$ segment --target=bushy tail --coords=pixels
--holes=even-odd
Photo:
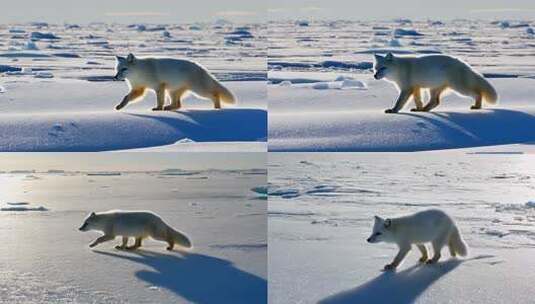
[[[173,239],[175,243],[176,244],[182,247],[187,248],[192,248],[192,244],[188,237],[184,234],[181,232],[174,229],[170,227],[168,227],[168,232],[169,234]]]
[[[459,255],[464,257],[468,254],[468,250],[466,244],[462,238],[459,231],[457,227],[454,227],[454,228],[450,235],[449,245],[451,250],[452,250]]]
[[[216,93],[219,97],[221,102],[222,102],[226,104],[234,104],[236,103],[236,99],[230,90],[229,90],[221,84],[218,80],[214,79],[214,84]]]
[[[478,75],[478,80],[481,91],[484,101],[490,104],[496,104],[498,100],[498,96],[496,91],[492,85],[481,75]]]

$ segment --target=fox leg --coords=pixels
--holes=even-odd
[[[451,257],[456,257],[456,253],[454,249],[454,248],[451,238],[450,239],[448,243],[448,246]]]
[[[170,105],[164,107],[164,110],[171,110],[180,109],[181,107],[181,99],[183,95],[187,90],[186,88],[181,88],[177,90],[176,90],[171,93],[171,98],[172,100]]]
[[[128,250],[134,250],[140,247],[141,247],[142,243],[142,237],[136,237],[135,240],[135,244],[132,246],[127,247]]]
[[[385,265],[384,270],[394,270],[401,263],[408,253],[410,251],[411,247],[410,245],[402,245],[404,246],[400,246],[398,254],[395,257],[392,263]]]
[[[174,240],[172,236],[170,235],[168,235],[166,239],[167,244],[168,242],[168,247],[166,249],[170,251],[172,251],[174,247]]]
[[[99,244],[107,241],[111,241],[111,240],[115,239],[115,236],[109,235],[104,235],[98,238],[89,245],[90,248],[94,247]]]
[[[438,262],[438,261],[441,257],[441,251],[444,246],[446,243],[446,236],[441,236],[432,242],[432,245],[434,254],[432,258],[426,263],[431,264]]]
[[[220,109],[221,107],[221,101],[219,95],[220,94],[214,93],[211,98],[214,103],[214,108],[216,109]]]
[[[166,241],[168,242],[168,247],[166,249],[170,251],[172,251],[174,247],[174,242],[175,241],[171,240]]]
[[[473,110],[480,109],[482,108],[482,96],[480,92],[475,98],[475,104],[471,106],[472,111]]]
[[[122,237],[122,241],[121,245],[117,245],[115,248],[119,250],[122,250],[127,248],[128,241],[128,237],[124,236]]]
[[[413,88],[413,93],[412,93],[414,101],[416,107],[410,110],[413,111],[423,111],[424,106],[421,98],[421,92],[420,88],[415,88],[414,90]]]
[[[402,90],[396,102],[395,106],[391,109],[389,109],[385,110],[385,113],[398,113],[404,106],[407,102],[412,93],[412,90]]]
[[[428,254],[426,246],[422,244],[418,244],[417,247],[420,251],[422,255],[422,257],[418,260],[423,263],[427,261],[428,259]]]
[[[441,87],[439,88],[435,88],[430,90],[431,97],[430,98],[429,102],[422,110],[428,112],[438,106],[440,102],[440,96],[444,89],[445,88]]]
[[[117,110],[119,110],[126,106],[129,102],[133,101],[141,97],[145,94],[145,90],[147,90],[143,87],[138,87],[140,88],[135,88],[130,91],[123,99],[115,108]]]
[[[166,86],[165,84],[161,84],[158,88],[156,92],[157,96],[157,106],[151,110],[155,111],[161,111],[165,108],[164,107],[166,96]]]

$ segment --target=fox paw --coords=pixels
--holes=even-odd
[[[470,109],[473,110],[479,110],[482,108],[474,105],[473,106],[472,105]]]
[[[166,106],[162,109],[166,111],[171,111],[176,110],[179,108],[174,106],[169,105],[167,106]]]
[[[151,111],[162,111],[163,109],[163,107],[156,107],[151,109],[153,110]]]
[[[391,271],[396,269],[396,266],[395,266],[391,264],[388,264],[384,266],[384,270],[387,271]]]
[[[116,248],[115,249],[119,250],[123,250],[126,248],[124,246],[118,245],[114,247]]]
[[[429,260],[425,263],[429,265],[437,263],[437,261],[432,259],[430,260]]]
[[[421,108],[413,108],[409,111],[414,112],[422,112],[425,110]]]
[[[173,250],[173,247],[166,247],[166,250],[171,251]]]
[[[397,113],[398,112],[393,109],[387,109],[386,108],[385,113],[389,114],[393,113]]]
[[[428,262],[428,258],[426,257],[421,257],[419,260],[420,263],[424,263]]]

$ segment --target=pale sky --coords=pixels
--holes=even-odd
[[[162,152],[156,153],[130,153],[125,153],[4,153],[0,153],[0,171],[27,170],[45,171],[52,169],[71,171],[142,171],[161,170],[171,168],[194,170],[213,169],[250,169],[265,168],[266,158],[265,153],[169,153]]]
[[[153,23],[185,23],[211,21],[219,19],[248,22],[263,22],[267,16],[270,20],[291,19],[346,19],[353,20],[407,18],[438,19],[469,18],[485,19],[504,18],[535,19],[535,1],[521,0],[377,0],[187,0],[32,0],[11,0],[2,2],[2,14],[0,14],[0,23],[39,21],[54,23],[78,23],[103,22],[132,23],[136,22]]]
[[[11,0],[2,2],[2,14],[0,14],[0,23],[15,22],[44,21],[51,23],[78,23],[103,22],[132,23],[136,22],[157,23],[185,23],[209,21],[220,19],[249,22],[254,21],[259,22],[265,20],[267,8],[265,1],[253,0],[149,0],[142,1],[137,0]]]
[[[510,18],[528,18],[535,19],[535,1],[521,0],[364,0],[291,0],[269,0],[268,20],[289,19],[334,19],[360,20],[401,18],[420,19],[440,19],[445,20],[459,18],[479,19]]]

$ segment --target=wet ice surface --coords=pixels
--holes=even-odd
[[[170,169],[157,171],[74,171],[52,170],[48,172],[20,170],[1,173],[0,232],[3,244],[0,249],[0,264],[2,271],[0,275],[0,303],[132,303],[212,303],[223,301],[238,303],[251,303],[266,296],[266,200],[258,198],[258,194],[252,190],[266,186],[266,171],[262,169],[238,170],[189,170]],[[191,254],[165,251],[165,243],[147,239],[139,252],[126,252],[113,249],[120,239],[104,243],[91,250],[87,245],[101,233],[77,231],[85,217],[92,211],[105,211],[111,209],[134,210],[150,210],[158,214],[170,225],[186,233],[195,245]],[[40,206],[47,209],[38,211],[29,209]]]
[[[509,26],[489,21],[467,21],[460,20],[444,22],[418,21],[412,22],[402,21],[319,21],[303,26],[293,22],[270,22],[268,29],[270,44],[268,63],[268,91],[270,106],[269,150],[277,151],[414,151],[501,145],[535,141],[534,133],[526,131],[535,127],[533,100],[534,36],[528,23],[510,22]],[[372,74],[373,54],[390,52],[400,55],[420,55],[440,53],[460,57],[486,76],[499,93],[499,104],[480,111],[469,111],[472,100],[452,94],[443,97],[443,103],[432,113],[411,113],[412,103],[408,103],[401,115],[385,115],[384,110],[392,107],[398,95],[396,88],[390,82],[374,80]]]
[[[447,303],[461,286],[468,289],[463,297],[471,301],[512,300],[522,303],[529,303],[533,288],[529,282],[533,280],[533,268],[526,266],[531,259],[535,245],[535,189],[534,160],[532,155],[498,154],[467,154],[460,151],[406,154],[326,154],[322,155],[295,153],[283,155],[273,153],[269,158],[269,189],[270,295],[275,303],[308,303],[323,300],[327,303],[383,302],[396,295],[400,303]],[[381,268],[392,260],[396,252],[395,245],[365,243],[372,229],[374,215],[393,217],[429,208],[438,208],[447,212],[455,219],[470,249],[470,256],[463,262],[448,260],[449,256],[444,250],[444,262],[435,268],[415,267],[419,255],[414,249],[396,274],[381,275]]]
[[[101,151],[166,146],[166,150],[181,150],[180,144],[185,138],[198,145],[194,149],[206,151],[218,150],[217,142],[224,146],[221,150],[229,150],[225,143],[234,142],[237,151],[264,150],[267,136],[267,122],[265,81],[266,77],[265,64],[266,50],[264,25],[219,23],[212,24],[152,25],[130,25],[94,23],[86,25],[31,24],[0,25],[0,72],[2,76],[0,103],[0,111],[5,114],[2,129],[6,130],[0,142],[0,151]],[[149,93],[142,102],[130,105],[124,111],[116,112],[114,108],[128,91],[125,82],[113,82],[116,55],[124,56],[130,52],[140,56],[183,58],[199,62],[235,94],[239,102],[236,107],[212,112],[213,105],[210,101],[192,96],[186,97],[181,112],[156,113],[149,110],[155,105],[155,94]],[[135,139],[136,133],[146,136]],[[98,130],[107,130],[102,134],[97,134]],[[192,150],[190,143],[185,149]]]

